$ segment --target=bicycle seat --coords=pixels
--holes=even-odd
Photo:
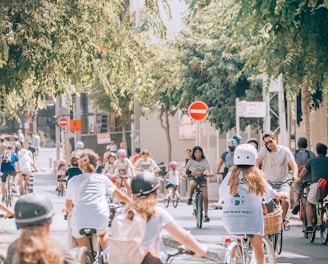
[[[82,235],[89,235],[96,234],[97,230],[96,232],[96,229],[92,228],[84,228],[80,229],[79,233]]]

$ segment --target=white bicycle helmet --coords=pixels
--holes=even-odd
[[[227,143],[228,147],[236,147],[238,145],[236,140],[234,139],[229,139]]]
[[[235,149],[234,154],[234,165],[248,165],[252,166],[256,164],[256,161],[258,156],[257,151],[254,146],[253,146],[249,144],[241,144]]]
[[[66,165],[66,160],[62,159],[58,160],[58,165]]]
[[[84,143],[80,141],[79,141],[77,142],[76,143],[76,149],[83,149],[84,147]]]

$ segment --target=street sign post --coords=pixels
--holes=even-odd
[[[69,122],[68,118],[64,117],[60,117],[58,120],[58,125],[61,127],[67,127],[69,123]]]
[[[199,122],[196,122],[196,136],[195,145],[200,145],[200,126],[199,121],[201,121],[205,120],[207,118],[208,114],[208,108],[207,104],[201,101],[195,101],[191,103],[188,109],[188,113],[191,119]]]
[[[207,118],[208,114],[208,108],[207,104],[201,101],[195,101],[191,103],[188,109],[188,113],[191,118],[196,121],[202,121]]]

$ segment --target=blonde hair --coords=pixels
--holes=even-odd
[[[132,208],[134,210],[138,213],[144,218],[148,221],[153,217],[156,215],[155,207],[157,202],[157,190],[147,195],[137,196],[133,197],[135,198],[129,203],[128,203],[125,209],[125,212],[129,212]],[[131,219],[133,218],[133,214],[128,214],[128,218]]]
[[[231,168],[231,172],[229,180],[230,192],[231,195],[235,195],[237,192],[238,187],[240,182],[239,175],[242,171],[243,175],[243,181],[248,187],[248,192],[250,193],[254,193],[257,195],[263,196],[267,193],[265,184],[264,179],[264,175],[262,171],[256,166],[234,166]]]
[[[40,225],[41,226],[32,226],[25,229],[24,230],[21,235],[17,242],[17,248],[13,257],[13,264],[64,264],[63,257],[61,253],[54,250],[55,246],[53,241],[50,238],[47,231],[44,226]]]

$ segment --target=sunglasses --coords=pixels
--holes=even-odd
[[[263,143],[266,145],[266,146],[274,142],[272,141],[274,140],[269,139],[271,140],[269,140]]]
[[[89,162],[89,159],[81,159],[82,162]]]

